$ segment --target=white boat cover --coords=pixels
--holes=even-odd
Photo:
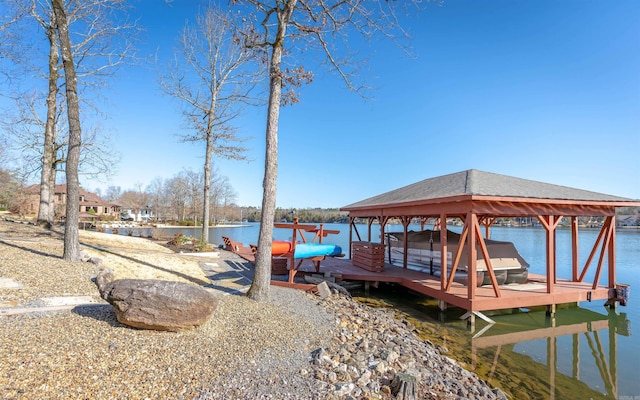
[[[408,241],[407,245],[408,251],[407,255],[408,263],[421,266],[433,266],[439,269],[441,262],[441,254],[440,231],[426,230],[422,231],[408,231],[407,236]],[[485,241],[493,269],[498,270],[519,269],[528,268],[529,264],[518,252],[513,243],[509,242],[485,239]],[[404,232],[389,232],[385,234],[389,245],[388,253],[391,263],[402,264],[404,253]],[[457,251],[461,235],[447,229],[447,260],[448,270],[452,267],[453,258]],[[464,245],[458,266],[458,270],[466,270],[468,266],[467,246]],[[485,260],[479,246],[477,246],[477,271],[487,271]]]

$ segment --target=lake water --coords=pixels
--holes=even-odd
[[[433,300],[393,287],[373,292],[359,299],[375,306],[394,307],[416,326],[424,338],[443,345],[449,350],[448,355],[492,384],[503,389],[517,399],[598,399],[640,400],[640,381],[635,363],[640,359],[640,334],[633,335],[634,323],[640,322],[640,301],[633,296],[634,288],[640,287],[640,230],[618,229],[616,237],[617,261],[617,283],[630,283],[632,295],[629,304],[614,311],[605,308],[603,301],[585,302],[573,307],[559,309],[554,321],[546,318],[544,310],[490,315],[497,323],[481,333],[485,325],[480,320],[474,333],[468,330],[465,323],[456,318],[461,314],[454,309],[448,310],[445,318],[438,313],[436,304]],[[529,263],[531,273],[545,274],[545,232],[543,228],[512,228],[492,227],[491,239],[512,241],[520,253]],[[222,236],[228,236],[247,245],[257,243],[259,224],[248,224],[242,227],[210,228],[210,242],[217,244],[223,243]],[[564,278],[571,277],[571,232],[560,228],[557,232],[557,247],[558,276]],[[579,237],[581,269],[588,257],[600,230],[580,229]],[[325,224],[325,228],[341,230],[340,234],[327,237],[326,242],[341,245],[346,251],[349,241],[349,224]],[[200,236],[197,228],[167,228],[162,230],[165,235],[170,236],[179,232],[192,237]],[[274,229],[274,239],[286,240],[291,238],[291,230]],[[373,224],[371,240],[379,242],[380,227]],[[585,280],[592,281],[597,261],[597,255]],[[363,240],[368,240],[366,224],[357,227]],[[387,231],[402,231],[401,225],[387,225]],[[606,268],[600,278],[600,283],[606,283]],[[461,227],[448,227],[459,232]],[[419,230],[420,226],[409,226],[414,230]]]

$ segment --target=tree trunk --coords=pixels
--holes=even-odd
[[[202,240],[205,244],[209,242],[209,231],[210,209],[211,174],[211,162],[213,150],[212,135],[213,135],[212,118],[213,113],[211,112],[208,116],[208,125],[206,135],[205,163],[204,166],[204,194],[203,217]]]
[[[265,170],[263,184],[263,194],[261,220],[254,278],[247,295],[251,299],[261,302],[265,302],[269,300],[270,289],[273,227],[275,214],[276,200],[276,187],[278,159],[278,128],[282,83],[281,61],[287,25],[298,0],[288,0],[278,18],[278,30],[272,49],[270,68],[270,89],[266,133]]]
[[[57,105],[56,101],[58,92],[58,63],[59,59],[58,52],[58,43],[56,35],[55,20],[53,20],[47,31],[47,36],[50,44],[49,67],[47,106],[47,116],[45,128],[44,139],[43,156],[41,170],[40,198],[37,222],[37,224],[49,228],[54,223],[55,213],[53,199],[55,192],[55,151],[54,140]]]
[[[71,42],[70,42],[67,19],[62,0],[52,0],[52,5],[56,20],[64,68],[66,93],[68,125],[69,131],[68,149],[66,165],[67,199],[63,259],[67,261],[76,262],[80,261],[79,231],[79,192],[80,188],[78,170],[80,156],[81,136],[81,129],[79,111],[79,103],[77,91],[77,79],[73,62]]]

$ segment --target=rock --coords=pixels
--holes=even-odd
[[[90,256],[87,252],[84,251],[80,251],[79,257],[80,255],[80,260],[83,262],[87,262],[89,261],[91,257]]]
[[[332,294],[326,281],[320,282],[322,283],[317,284],[318,291],[321,298],[326,298]]]
[[[97,257],[92,257],[90,258],[89,258],[88,262],[92,263],[98,267],[101,267],[102,263],[102,259]]]
[[[368,386],[371,381],[371,375],[372,375],[371,371],[367,370],[359,377],[359,379],[357,381],[358,386],[363,387],[364,387]]]
[[[505,393],[503,392],[498,388],[494,388],[492,391],[497,397],[498,399],[503,400],[507,400],[507,397]]]
[[[336,291],[341,294],[348,296],[350,296],[349,292],[343,287],[335,283],[329,281],[323,278],[313,277],[308,275],[304,277],[306,283],[315,284],[319,287],[323,282],[327,285],[327,289],[330,288]]]
[[[335,389],[336,387],[335,394],[338,396],[345,396],[352,392],[356,386],[352,383],[347,383],[341,382],[335,384]]]
[[[397,400],[412,400],[416,399],[416,386],[417,382],[416,378],[408,374],[398,373],[394,378],[390,386],[391,390],[391,393],[395,396]]]
[[[185,283],[159,280],[131,279],[113,280],[113,273],[109,270],[102,270],[96,278],[95,282],[100,292],[102,298],[114,306],[117,318],[120,323],[137,328],[170,331],[180,331],[195,328],[208,320],[217,306],[217,299],[203,288]]]

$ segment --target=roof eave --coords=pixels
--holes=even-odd
[[[409,207],[457,203],[467,201],[498,202],[547,204],[554,205],[586,205],[598,207],[640,207],[640,201],[636,200],[587,200],[565,199],[534,198],[524,197],[492,196],[482,195],[465,194],[461,195],[429,199],[413,200],[413,201],[371,205],[363,206],[355,206],[351,205],[340,208],[340,211],[355,211],[378,210],[389,208]]]

